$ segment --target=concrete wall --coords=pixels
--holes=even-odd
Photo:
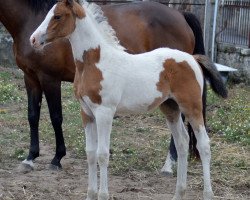
[[[248,48],[237,47],[233,45],[225,44],[219,44],[217,47],[217,55],[216,62],[222,64],[232,67],[237,69],[238,71],[231,74],[230,73],[230,78],[233,82],[240,83],[238,82],[243,82],[249,85],[250,85],[250,49]]]
[[[15,64],[15,60],[13,54],[13,47],[12,49],[13,40],[12,38],[5,29],[0,22],[0,65],[5,67],[14,66]]]

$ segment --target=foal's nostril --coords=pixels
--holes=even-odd
[[[36,41],[34,36],[32,39],[32,44],[35,44]]]
[[[41,45],[44,45],[44,42],[41,42]]]

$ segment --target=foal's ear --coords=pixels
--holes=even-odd
[[[81,19],[85,17],[86,16],[84,8],[79,4],[74,1],[73,0],[73,4],[72,8],[73,12],[77,17]]]

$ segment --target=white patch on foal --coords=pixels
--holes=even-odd
[[[44,20],[40,25],[30,37],[30,40],[31,46],[37,46],[35,47],[42,48],[43,48],[43,41],[40,40],[43,40],[44,40],[46,36],[46,31],[49,24],[49,23],[54,15],[54,11],[56,7],[56,5],[54,5],[48,13]],[[37,41],[35,41],[35,45],[33,43],[35,38],[39,38],[41,39]]]

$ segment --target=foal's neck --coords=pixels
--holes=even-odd
[[[83,60],[82,56],[84,51],[87,51],[91,49],[95,49],[99,47],[103,50],[112,48],[112,45],[109,44],[103,36],[100,29],[97,26],[99,25],[90,16],[86,15],[87,16],[83,19],[77,19],[76,22],[76,27],[74,32],[70,35],[69,39],[72,46],[73,53],[74,57],[74,59],[81,61]]]

